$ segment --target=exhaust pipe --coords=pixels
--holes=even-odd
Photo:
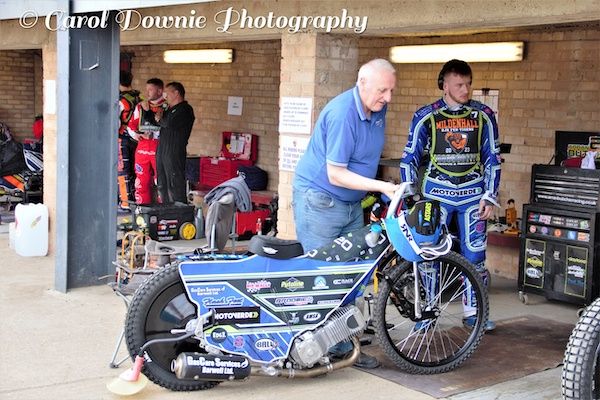
[[[351,355],[347,358],[327,365],[305,370],[297,369],[291,369],[271,368],[266,370],[261,367],[253,366],[251,370],[251,375],[290,378],[309,378],[326,374],[336,370],[352,366],[358,358],[360,354],[360,343],[358,338],[354,337],[352,340],[354,346]]]

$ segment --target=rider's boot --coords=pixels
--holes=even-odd
[[[339,343],[329,349],[330,356],[335,359],[342,359],[346,357],[353,349],[352,343],[348,341],[343,342]],[[355,362],[353,366],[365,369],[373,369],[379,367],[380,365],[379,361],[375,358],[362,352],[361,351],[358,358]]]
[[[465,291],[463,295],[463,307],[465,316],[463,319],[463,325],[472,329],[476,322],[476,300],[475,293],[469,280],[464,279]],[[489,273],[485,266],[483,261],[476,264],[475,263],[476,269],[480,274],[484,284],[484,289],[487,290],[489,283]],[[484,327],[484,331],[491,331],[495,329],[496,325],[494,321],[488,320]]]

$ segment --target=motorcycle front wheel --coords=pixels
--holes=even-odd
[[[584,311],[574,328],[568,342],[565,354],[561,378],[562,395],[565,400],[585,400],[600,399],[600,299],[596,299]]]
[[[162,338],[174,338],[171,329],[184,329],[188,321],[196,317],[196,307],[188,300],[177,266],[169,266],[158,271],[149,277],[136,292],[133,298],[126,317],[125,328],[128,350],[133,359],[137,354],[141,346],[150,340]],[[217,385],[219,381],[191,381],[178,379],[171,370],[171,361],[183,352],[200,352],[198,341],[190,338],[182,341],[161,343],[154,344],[147,348],[144,355],[145,361],[142,371],[150,380],[159,385],[174,391],[191,391],[209,389]]]
[[[431,262],[418,263],[418,277],[413,272],[413,264],[395,255],[389,258],[379,274],[379,292],[376,299],[373,322],[378,340],[382,349],[390,360],[399,368],[406,372],[416,374],[433,374],[446,372],[454,369],[470,357],[480,343],[488,317],[489,309],[488,297],[480,275],[467,259],[453,251]],[[468,292],[475,309],[464,311],[463,302]],[[419,299],[418,312],[415,312],[415,298]]]

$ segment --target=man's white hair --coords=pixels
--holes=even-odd
[[[375,74],[384,71],[390,72],[394,74],[396,73],[395,69],[389,61],[385,59],[374,59],[366,63],[361,66],[358,72],[357,84],[358,86],[361,80],[367,81]]]

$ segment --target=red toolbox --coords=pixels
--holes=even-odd
[[[266,220],[270,217],[270,213],[269,209],[256,209],[258,210],[247,212],[236,212],[236,233],[241,236],[246,233],[257,234],[258,232],[258,220],[260,219],[261,225],[264,225]]]
[[[237,176],[237,171],[239,166],[249,166],[253,165],[253,161],[249,160],[229,159],[225,159],[218,157],[200,157],[200,185],[212,188],[228,180]]]

